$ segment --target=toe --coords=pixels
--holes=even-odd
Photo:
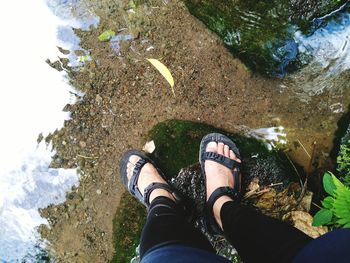
[[[228,145],[224,145],[224,156],[226,157],[230,157],[230,153],[229,146]]]
[[[206,151],[209,152],[215,152],[217,151],[217,147],[218,147],[216,142],[211,142],[207,144],[207,146]]]
[[[217,153],[221,155],[224,155],[224,145],[221,141],[220,143],[219,141],[217,149]]]
[[[128,164],[127,162],[127,174],[128,180],[130,180],[132,172],[133,165],[129,162]]]
[[[133,155],[129,157],[129,162],[127,164],[127,176],[129,180],[131,178],[133,169],[138,160],[142,159],[139,156]]]
[[[129,163],[133,164],[134,166],[137,162],[137,161],[141,159],[139,156],[135,155],[131,155],[129,158]]]
[[[241,160],[238,158],[237,157],[233,151],[231,150],[228,152],[230,153],[230,157],[231,159],[236,161],[240,163],[241,163]]]

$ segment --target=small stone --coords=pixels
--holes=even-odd
[[[153,140],[148,142],[147,142],[144,146],[142,150],[146,152],[147,153],[153,153],[156,147],[154,142]]]
[[[86,146],[86,142],[82,141],[80,141],[79,144],[81,148],[85,148]]]
[[[97,95],[96,95],[95,99],[98,104],[100,104],[102,102],[102,98],[99,94]]]
[[[99,195],[103,192],[99,189],[95,191],[97,192],[96,193]]]

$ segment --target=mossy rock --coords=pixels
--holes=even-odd
[[[264,0],[260,1],[252,0],[238,0],[234,1],[218,0],[184,0],[190,12],[204,23],[208,28],[217,33],[231,51],[237,56],[251,69],[270,76],[283,76],[286,72],[295,70],[307,63],[310,58],[308,54],[299,54],[298,45],[294,39],[295,32],[299,29],[308,34],[312,32],[320,22],[313,19],[317,18],[331,12],[346,2],[346,0],[309,0],[305,1],[293,0]]]
[[[198,156],[200,141],[207,133],[218,132],[226,135],[234,141],[240,150],[242,162],[243,184],[244,189],[249,188],[250,183],[258,178],[260,189],[265,189],[273,185],[273,189],[269,193],[270,203],[264,201],[260,206],[266,206],[285,195],[286,202],[291,202],[290,196],[294,196],[294,190],[289,192],[290,185],[295,181],[299,182],[299,178],[290,162],[283,152],[275,150],[269,150],[265,143],[253,138],[249,138],[222,130],[206,124],[187,121],[169,120],[158,124],[150,131],[145,141],[154,141],[155,149],[151,157],[165,174],[171,183],[191,201],[186,204],[189,210],[188,218],[199,225],[205,199],[204,184],[198,163]],[[112,262],[127,262],[133,257],[145,219],[145,209],[126,193],[122,198],[114,222],[114,230],[116,254]],[[215,239],[210,239],[215,243],[218,250],[223,256],[231,256],[232,249],[224,242],[219,242]],[[274,209],[272,216],[279,217]],[[259,201],[254,201],[254,206]]]
[[[179,174],[180,169],[194,164],[198,162],[198,153],[201,140],[207,133],[218,132],[224,134],[234,141],[240,151],[243,164],[243,172],[245,175],[245,183],[251,182],[252,178],[258,175],[262,183],[266,185],[278,182],[283,182],[287,184],[298,179],[290,162],[283,152],[275,150],[269,150],[264,142],[259,140],[228,132],[203,123],[175,120],[170,120],[158,124],[150,131],[148,136],[147,141],[153,140],[156,147],[151,156],[170,180]]]
[[[141,232],[146,220],[146,211],[144,206],[142,205],[127,192],[126,192],[121,196],[121,200],[114,218],[113,223],[113,227],[114,243],[115,253],[110,263],[124,263],[129,262],[134,257],[136,249],[139,243]]]

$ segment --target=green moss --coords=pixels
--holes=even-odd
[[[265,74],[272,75],[279,71],[279,67],[281,63],[280,59],[276,59],[277,49],[282,46],[287,39],[292,39],[292,32],[287,31],[290,26],[288,19],[289,15],[289,6],[283,3],[287,1],[257,1],[253,0],[245,1],[203,0],[205,1],[188,0],[184,0],[191,13],[205,23],[209,28],[220,36],[231,51],[241,59],[250,68]]]
[[[114,218],[113,223],[114,242],[115,252],[113,259],[112,258],[111,263],[124,263],[129,262],[135,255],[135,250],[139,243],[139,240],[142,229],[146,220],[146,211],[144,207],[127,192],[125,192],[121,198],[120,204]]]
[[[152,157],[168,177],[171,178],[177,175],[181,168],[191,165],[198,162],[198,156],[199,148],[202,137],[209,133],[218,132],[226,135],[234,141],[240,150],[241,155],[245,164],[245,169],[249,174],[253,174],[252,167],[263,166],[270,172],[270,179],[275,176],[280,178],[287,174],[290,178],[291,170],[290,163],[282,153],[275,151],[269,151],[264,143],[258,140],[252,138],[248,138],[238,134],[233,134],[206,124],[187,121],[169,120],[156,125],[150,132],[147,140],[153,140],[156,146],[156,150],[152,153]],[[259,156],[259,158],[252,158],[252,156]],[[280,176],[282,172],[284,175]]]

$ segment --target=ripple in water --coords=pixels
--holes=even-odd
[[[343,89],[349,87],[348,80],[346,72],[350,69],[350,48],[349,44],[350,36],[350,4],[347,4],[337,11],[316,21],[319,25],[318,29],[314,31],[312,35],[307,36],[303,35],[299,32],[296,32],[295,39],[298,44],[299,51],[307,55],[311,56],[311,61],[302,69],[288,78],[289,85],[293,86],[303,100],[308,101],[312,96],[321,94],[325,91],[330,91],[333,93],[341,93]]]

